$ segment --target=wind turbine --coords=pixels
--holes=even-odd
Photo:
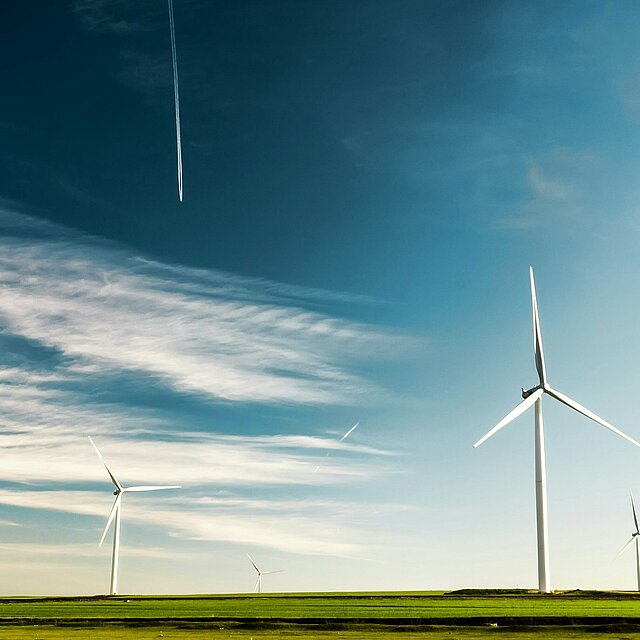
[[[549,567],[547,508],[546,481],[546,470],[542,406],[542,396],[548,395],[639,447],[640,443],[626,435],[592,412],[565,395],[553,389],[548,383],[543,352],[541,331],[537,303],[533,269],[530,266],[530,278],[533,318],[533,340],[535,363],[539,381],[537,385],[526,391],[522,389],[523,401],[519,404],[473,446],[478,447],[501,429],[506,426],[530,407],[535,405],[535,475],[537,530],[538,570],[539,591],[547,593],[552,592]]]
[[[261,571],[248,553],[247,556],[255,569],[257,573],[257,580],[254,587],[254,593],[262,594],[261,588],[262,586],[262,576],[272,574],[283,572],[283,570],[269,571]]]
[[[111,471],[108,466],[105,460],[90,436],[88,436],[91,443],[115,487],[113,493],[115,499],[108,518],[101,540],[99,544],[99,548],[102,546],[108,530],[115,517],[113,540],[110,591],[110,595],[117,595],[118,565],[121,523],[122,495],[127,492],[141,492],[181,488],[181,486],[174,485],[170,486],[145,486],[123,487]]]
[[[617,555],[620,555],[635,541],[636,562],[637,584],[637,590],[640,591],[640,528],[633,498],[633,494],[631,492],[631,501],[635,530],[632,534],[631,538],[620,551]]]

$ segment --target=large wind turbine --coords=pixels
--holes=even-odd
[[[631,492],[631,501],[635,530],[632,534],[631,538],[620,551],[618,555],[622,554],[631,544],[635,542],[637,585],[637,590],[640,591],[640,528],[633,498],[633,494]]]
[[[118,564],[120,539],[122,499],[123,494],[127,492],[141,492],[181,488],[181,486],[174,485],[170,486],[145,486],[123,487],[111,471],[92,439],[88,436],[91,443],[115,487],[113,492],[115,499],[109,515],[108,520],[98,547],[102,546],[108,530],[115,517],[113,540],[110,591],[110,595],[117,595]]]
[[[246,554],[257,573],[257,580],[254,587],[254,591],[261,595],[262,576],[272,574],[283,572],[283,570],[269,571],[261,571],[255,563],[249,554]]]
[[[552,591],[549,568],[547,509],[545,452],[542,410],[542,397],[546,394],[599,424],[639,447],[640,443],[626,435],[595,414],[565,395],[553,389],[548,383],[543,352],[541,331],[536,296],[533,268],[530,266],[530,277],[533,318],[533,339],[535,363],[539,381],[537,385],[526,391],[522,389],[523,401],[519,404],[473,446],[478,447],[497,432],[508,424],[530,407],[535,405],[535,476],[536,498],[538,566],[539,591],[547,593]]]

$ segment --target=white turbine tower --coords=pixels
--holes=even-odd
[[[110,591],[110,595],[117,595],[118,564],[120,540],[122,497],[125,492],[141,492],[181,488],[181,486],[174,485],[170,486],[145,486],[123,487],[110,470],[105,460],[89,435],[88,437],[99,458],[103,464],[115,487],[113,492],[115,499],[108,518],[101,540],[99,544],[99,548],[102,546],[108,530],[115,517],[113,540]]]
[[[620,551],[617,555],[621,555],[631,544],[635,542],[636,567],[637,583],[637,589],[640,593],[640,528],[633,498],[633,494],[631,492],[631,501],[635,530],[632,534],[631,538]]]
[[[538,566],[539,591],[547,593],[552,591],[549,569],[545,452],[542,410],[542,397],[546,394],[599,424],[639,447],[640,443],[626,435],[598,416],[565,395],[551,388],[547,380],[534,279],[533,268],[530,266],[530,277],[533,317],[533,338],[535,362],[539,380],[537,385],[526,391],[522,389],[523,401],[517,406],[473,446],[478,447],[497,432],[515,419],[531,406],[535,405],[535,476],[536,498]]]
[[[261,571],[248,553],[247,556],[255,569],[257,573],[257,579],[254,588],[254,593],[262,594],[262,576],[272,574],[283,572],[283,570],[267,571]]]

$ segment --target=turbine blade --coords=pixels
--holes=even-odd
[[[105,460],[99,451],[97,447],[90,436],[88,436],[91,443],[99,458],[103,464],[113,483],[117,489],[122,490],[122,486],[115,477],[109,468]]]
[[[268,571],[262,572],[261,576],[262,575],[266,575],[278,573],[284,572],[284,570],[275,570],[273,571]]]
[[[632,508],[634,521],[637,533],[640,534],[640,530],[636,511],[632,492],[630,492],[631,498]]]
[[[564,404],[573,409],[597,423],[615,433],[626,440],[639,447],[640,447],[640,443],[625,434],[595,414],[567,396],[549,387],[546,387],[545,392]]]
[[[622,548],[616,555],[616,557],[619,557],[634,541],[634,537],[632,537]]]
[[[341,437],[340,442],[344,441],[359,425],[359,421],[353,426]]]
[[[137,486],[124,488],[122,491],[125,492],[141,492],[162,490],[171,489],[178,489],[183,487],[176,485],[172,485],[170,486]]]
[[[99,548],[101,548],[109,528],[114,518],[118,508],[119,508],[122,494],[120,492],[115,499],[111,510],[101,539],[99,544]]]
[[[539,381],[541,385],[546,384],[546,371],[543,351],[541,330],[539,318],[533,268],[530,266],[530,279],[532,302],[533,322],[534,344],[534,352],[536,367],[539,377]]]
[[[247,553],[246,555],[257,572],[260,574],[260,571],[255,563],[249,554]]]
[[[538,389],[520,403],[483,437],[472,446],[476,448],[482,444],[493,435],[520,415],[536,402],[541,397],[543,393],[542,389]]]

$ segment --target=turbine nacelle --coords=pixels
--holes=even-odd
[[[521,394],[523,399],[526,399],[534,393],[539,390],[543,390],[544,391],[551,387],[545,382],[544,384],[540,384],[535,386],[528,390],[521,388]]]

